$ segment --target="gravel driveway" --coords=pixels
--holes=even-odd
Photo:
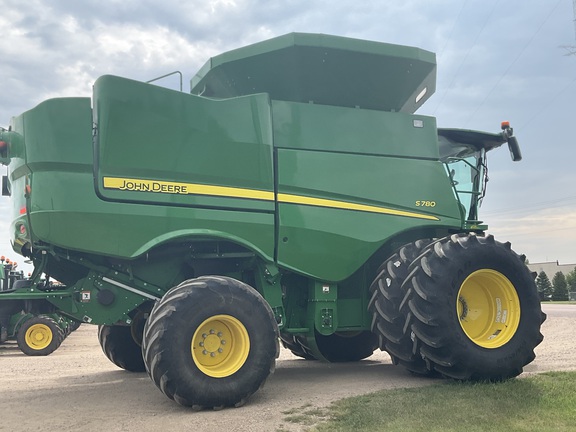
[[[243,408],[196,412],[181,407],[164,396],[154,385],[145,373],[133,374],[118,369],[103,354],[97,341],[97,327],[84,325],[68,337],[57,351],[46,357],[27,357],[12,343],[0,345],[0,430],[13,431],[78,431],[89,432],[185,430],[204,431],[301,431],[303,426],[285,421],[288,409],[297,411],[305,407],[325,407],[335,400],[350,396],[386,389],[427,385],[437,381],[412,376],[399,367],[393,366],[388,355],[379,351],[368,359],[357,363],[341,364],[325,364],[296,358],[283,349],[274,374]],[[549,316],[543,326],[544,342],[536,349],[537,359],[525,368],[525,375],[546,371],[576,370],[576,343],[574,330],[576,326],[576,306],[545,305],[544,310]]]

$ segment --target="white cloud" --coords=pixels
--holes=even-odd
[[[28,0],[24,9],[20,0],[4,0],[0,22],[2,33],[0,40],[0,125],[6,126],[10,118],[52,96],[89,96],[94,82],[101,74],[113,74],[141,80],[148,80],[175,70],[183,71],[185,91],[189,79],[210,57],[224,51],[293,31],[324,33],[416,46],[438,53],[438,90],[420,113],[437,115],[439,126],[474,128],[497,132],[501,120],[511,120],[523,150],[524,161],[513,165],[504,147],[490,157],[490,182],[484,210],[490,217],[487,221],[503,241],[508,234],[529,256],[541,253],[551,257],[556,252],[576,262],[576,251],[571,245],[576,239],[576,233],[569,221],[574,215],[569,207],[556,209],[558,220],[534,208],[508,218],[497,218],[498,210],[562,197],[576,182],[573,166],[574,136],[571,126],[574,121],[573,101],[576,96],[576,85],[570,86],[576,72],[576,56],[566,58],[559,45],[575,45],[571,2],[512,1],[456,2],[445,0],[411,0],[402,2],[307,0],[268,1],[256,0],[167,0],[160,2],[149,0],[53,0]]]

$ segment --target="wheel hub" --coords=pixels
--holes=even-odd
[[[492,349],[501,347],[511,340],[518,328],[520,319],[520,303],[518,295],[514,286],[506,276],[494,270],[488,269],[483,269],[474,272],[468,276],[461,286],[458,294],[457,311],[461,327],[468,338],[481,347]]]
[[[49,346],[52,340],[52,333],[49,327],[43,324],[35,324],[28,329],[26,333],[25,340],[27,345],[31,348],[37,350],[41,350]]]
[[[242,323],[234,317],[227,315],[218,315],[207,319],[198,327],[192,338],[191,350],[193,359],[197,367],[207,375],[216,378],[222,378],[232,375],[240,369],[247,359],[250,348],[250,342],[248,332]]]

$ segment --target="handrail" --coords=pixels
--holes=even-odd
[[[177,74],[180,76],[180,91],[183,91],[183,76],[181,72],[179,71],[175,71],[158,77],[148,81],[145,82],[147,83],[151,83],[170,76]]]

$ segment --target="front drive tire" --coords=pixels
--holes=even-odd
[[[460,380],[487,381],[499,381],[519,375],[525,366],[535,358],[534,349],[543,339],[539,329],[546,316],[542,313],[534,279],[524,263],[524,259],[512,251],[509,243],[496,242],[492,236],[480,237],[473,234],[459,234],[445,238],[431,245],[410,267],[410,273],[405,282],[407,294],[401,306],[405,313],[411,313],[411,329],[421,356],[434,369],[448,377]]]
[[[259,293],[251,287],[235,279],[217,276],[204,276],[184,282],[168,291],[152,310],[144,328],[143,350],[146,367],[151,378],[164,394],[178,403],[196,409],[240,406],[256,391],[262,386],[275,367],[275,359],[279,356],[278,328],[271,308]]]
[[[56,350],[61,344],[65,337],[64,330],[52,318],[43,315],[39,315],[26,320],[20,327],[17,333],[17,344],[23,353],[30,356],[45,356],[50,354]]]

